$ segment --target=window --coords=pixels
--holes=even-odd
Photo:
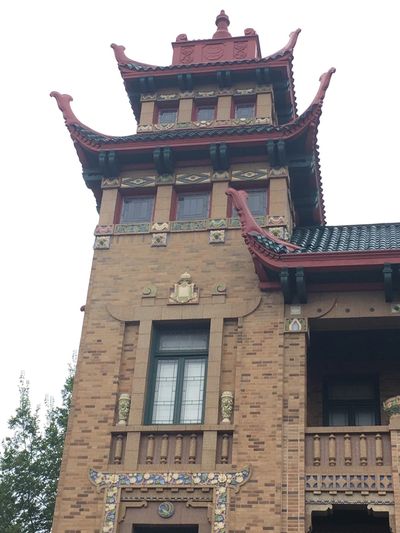
[[[129,223],[150,222],[152,218],[154,202],[154,195],[144,196],[139,196],[141,195],[133,197],[123,197],[122,202],[122,208],[120,220],[120,223],[124,224]]]
[[[250,102],[246,102],[248,103],[236,103],[234,109],[235,113],[234,117],[237,119],[245,119],[254,118],[255,116],[255,104]]]
[[[203,192],[191,193],[177,193],[177,199],[176,220],[196,220],[208,218],[209,214],[209,192]]]
[[[148,422],[152,424],[181,424],[202,423],[203,419],[205,387],[208,346],[208,331],[204,329],[195,329],[182,332],[162,330],[156,332],[153,352],[152,379],[150,390]]]
[[[331,380],[326,384],[325,391],[325,425],[332,426],[363,426],[379,424],[379,403],[377,383],[374,379],[362,378],[356,378],[354,379],[337,379]]]
[[[177,121],[177,109],[170,108],[168,109],[160,109],[159,112],[159,118],[158,122],[161,124],[174,123]]]
[[[215,106],[201,106],[197,108],[196,119],[198,121],[207,121],[214,120],[215,116]]]
[[[246,191],[248,196],[247,200],[249,208],[253,216],[263,216],[266,214],[267,204],[267,192],[265,188],[263,189],[250,189]],[[232,217],[237,219],[238,215],[236,210],[233,206],[232,213]]]

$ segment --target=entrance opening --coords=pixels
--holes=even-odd
[[[133,533],[192,533],[198,533],[198,525],[141,525],[139,526],[133,526]]]
[[[357,509],[346,509],[342,507],[335,507],[330,514],[320,515],[313,513],[312,518],[312,533],[390,533],[389,521],[387,513],[381,513],[377,516],[370,513],[365,506],[361,506]]]

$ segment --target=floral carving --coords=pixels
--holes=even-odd
[[[152,236],[151,246],[154,247],[163,247],[167,246],[167,233],[154,233]]]
[[[121,393],[119,397],[118,406],[118,425],[126,425],[128,420],[130,407],[130,395],[125,393]]]
[[[395,415],[400,415],[400,396],[396,396],[390,398],[383,402],[383,408],[386,414],[390,417],[394,416]]]
[[[111,237],[109,236],[103,235],[101,236],[96,236],[94,245],[94,249],[109,249],[110,247],[110,243]]]
[[[231,423],[232,419],[233,407],[234,400],[233,393],[230,391],[224,391],[221,395],[221,409],[222,423]]]
[[[219,230],[211,230],[209,233],[209,243],[212,244],[224,243],[225,239],[225,232],[224,228]]]

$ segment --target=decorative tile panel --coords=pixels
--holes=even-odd
[[[209,219],[208,223],[208,227],[211,229],[223,229],[227,227],[227,220],[224,218],[220,218],[222,219]]]
[[[95,235],[111,235],[113,234],[114,226],[113,224],[108,224],[110,225],[97,225],[94,232]]]
[[[147,176],[143,177],[130,177],[122,178],[121,188],[128,188],[147,187],[151,187],[155,186],[156,182],[156,176]]]
[[[95,238],[94,249],[109,249],[110,247],[110,241],[111,237],[109,236],[98,236]]]
[[[151,230],[157,232],[162,232],[169,231],[170,227],[170,223],[168,222],[154,222],[151,227]]]
[[[267,173],[267,169],[257,169],[255,170],[236,170],[232,171],[232,181],[245,181],[266,180],[268,176]]]
[[[266,220],[266,224],[269,226],[273,226],[286,225],[285,217],[284,216],[276,215],[267,215]]]
[[[268,175],[270,178],[281,177],[288,177],[288,171],[287,167],[280,167],[278,168],[271,168],[268,173]]]
[[[166,185],[173,184],[175,183],[175,179],[174,175],[170,174],[161,174],[163,175],[158,175],[156,178],[156,184],[159,185]]]
[[[215,244],[224,243],[225,241],[225,231],[226,230],[223,229],[219,230],[211,230],[209,233],[209,244]]]
[[[154,247],[163,247],[167,246],[167,238],[168,234],[166,233],[153,233],[152,237],[151,246]]]
[[[101,188],[104,189],[108,189],[119,188],[120,186],[121,180],[118,176],[117,178],[103,178],[102,181]]]
[[[211,180],[214,181],[229,181],[230,179],[230,175],[228,171],[215,171],[212,175]]]
[[[208,172],[200,172],[202,173],[190,174],[180,174],[176,175],[176,184],[187,185],[210,182],[210,173]]]
[[[132,234],[149,233],[150,231],[150,224],[148,223],[140,223],[136,224],[119,224],[115,225],[115,233],[124,234]]]
[[[171,231],[198,231],[207,229],[207,225],[208,219],[203,219],[205,220],[189,221],[177,221],[171,222]]]
[[[284,329],[285,333],[302,333],[307,332],[308,328],[307,319],[303,318],[287,318],[289,319],[285,319],[285,325]]]
[[[315,475],[306,475],[306,491],[354,491],[361,492],[366,491],[385,492],[389,492],[393,491],[392,476],[388,474],[315,474]]]
[[[144,472],[122,473],[116,474],[99,472],[93,469],[89,470],[89,478],[92,484],[99,490],[105,490],[105,503],[101,533],[115,533],[117,525],[117,511],[120,490],[129,487],[158,487],[162,488],[173,487],[177,489],[188,487],[205,487],[214,489],[214,502],[212,520],[212,533],[227,533],[226,524],[229,505],[229,491],[233,488],[236,492],[250,477],[250,468],[247,467],[237,472],[209,472],[205,471],[192,473],[184,472]]]

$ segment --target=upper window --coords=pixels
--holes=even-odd
[[[265,188],[263,189],[250,189],[246,191],[248,196],[247,200],[249,209],[254,216],[263,216],[266,214],[267,204],[267,192]],[[237,218],[238,214],[234,207],[232,210],[232,217]]]
[[[176,220],[195,220],[208,218],[209,214],[209,192],[198,192],[194,193],[177,193],[177,201]]]
[[[177,121],[177,109],[171,108],[167,109],[160,109],[159,112],[159,118],[158,122],[161,124],[174,123]]]
[[[208,331],[203,329],[197,329],[180,332],[163,330],[156,332],[153,353],[152,376],[150,390],[148,422],[152,424],[180,424],[203,423],[203,417],[208,346]]]
[[[215,106],[199,106],[201,107],[197,107],[196,116],[196,120],[201,121],[207,121],[214,120],[215,116]]]
[[[235,118],[238,119],[245,119],[254,118],[255,116],[255,104],[250,102],[245,102],[241,103],[236,103],[235,106]]]
[[[154,196],[139,196],[132,197],[123,197],[122,208],[120,220],[122,224],[126,223],[141,222],[150,222],[152,218],[154,203]]]
[[[379,424],[379,402],[377,385],[374,379],[356,379],[343,380],[339,379],[331,380],[326,384],[325,397],[325,423],[329,426],[363,426]]]

